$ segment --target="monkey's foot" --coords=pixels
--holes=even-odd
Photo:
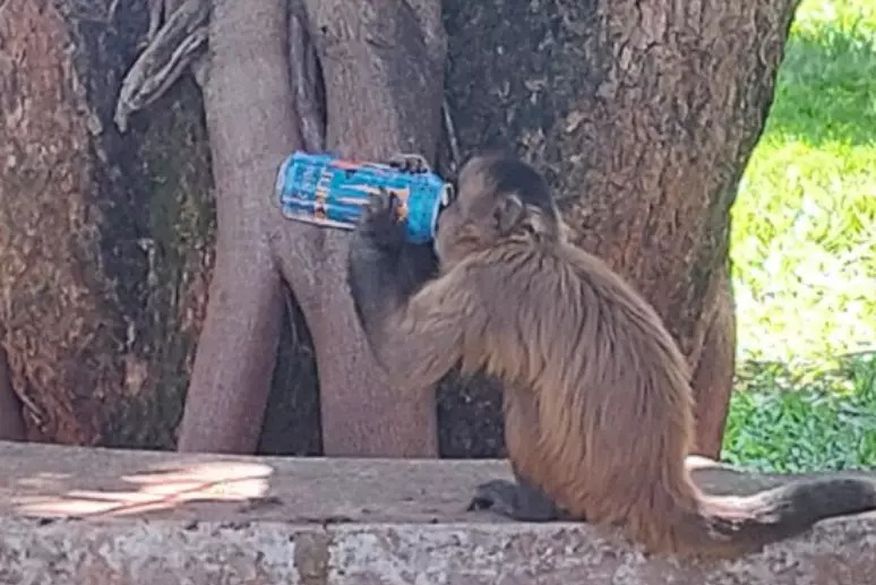
[[[431,170],[429,163],[421,155],[412,153],[397,153],[392,156],[389,161],[389,165],[399,169],[404,172],[413,173],[424,173]]]
[[[544,492],[538,488],[522,483],[517,483],[505,480],[493,480],[480,485],[476,489],[475,494],[468,507],[468,511],[481,510],[489,510],[494,513],[519,521],[540,522],[571,520],[571,516],[556,506]]]

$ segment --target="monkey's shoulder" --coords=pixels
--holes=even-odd
[[[498,247],[469,257],[459,267],[454,286],[463,287],[476,298],[483,311],[502,329],[538,326],[542,328],[564,330],[569,327],[576,329],[587,320],[606,316],[593,308],[611,308],[626,314],[647,312],[647,307],[621,277],[600,259],[582,249],[569,245],[542,246],[521,244]]]
[[[455,280],[462,286],[469,287],[489,312],[508,316],[512,314],[537,313],[544,315],[549,310],[562,311],[562,306],[578,289],[582,271],[566,257],[548,248],[543,249],[537,246],[508,246],[471,256],[458,266]]]

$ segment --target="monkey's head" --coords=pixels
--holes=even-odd
[[[473,157],[460,169],[454,196],[439,215],[434,248],[443,266],[452,265],[471,253],[492,248],[503,241],[518,240],[552,243],[561,238],[563,231],[557,209],[547,182],[533,167],[515,157],[502,154],[493,154]]]

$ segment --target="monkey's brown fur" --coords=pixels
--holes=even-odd
[[[535,170],[514,158],[478,157],[466,164],[458,180],[458,197],[440,216],[436,244],[441,273],[407,298],[403,293],[392,294],[391,274],[374,275],[380,269],[367,252],[369,245],[392,250],[393,240],[381,218],[388,217],[386,197],[373,204],[351,256],[351,279],[383,278],[383,295],[359,312],[376,354],[398,387],[432,385],[460,360],[464,371],[484,370],[505,382],[506,442],[515,472],[535,484],[570,515],[593,523],[619,525],[652,552],[730,556],[757,550],[767,543],[800,533],[820,519],[876,508],[876,486],[865,480],[834,477],[786,486],[748,497],[712,497],[698,491],[683,463],[692,446],[692,396],[687,363],[652,307],[602,261],[567,242],[547,186]]]

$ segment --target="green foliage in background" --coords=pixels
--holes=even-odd
[[[798,10],[779,75],[775,99],[766,128],[746,170],[732,214],[731,254],[738,316],[739,365],[725,441],[724,459],[766,470],[795,471],[849,467],[876,467],[876,361],[870,352],[876,351],[876,0],[803,0]]]
[[[843,359],[830,368],[792,369],[781,363],[748,362],[740,368],[738,388],[734,396],[725,436],[723,458],[731,463],[766,471],[788,472],[876,467],[876,357],[872,355]]]

